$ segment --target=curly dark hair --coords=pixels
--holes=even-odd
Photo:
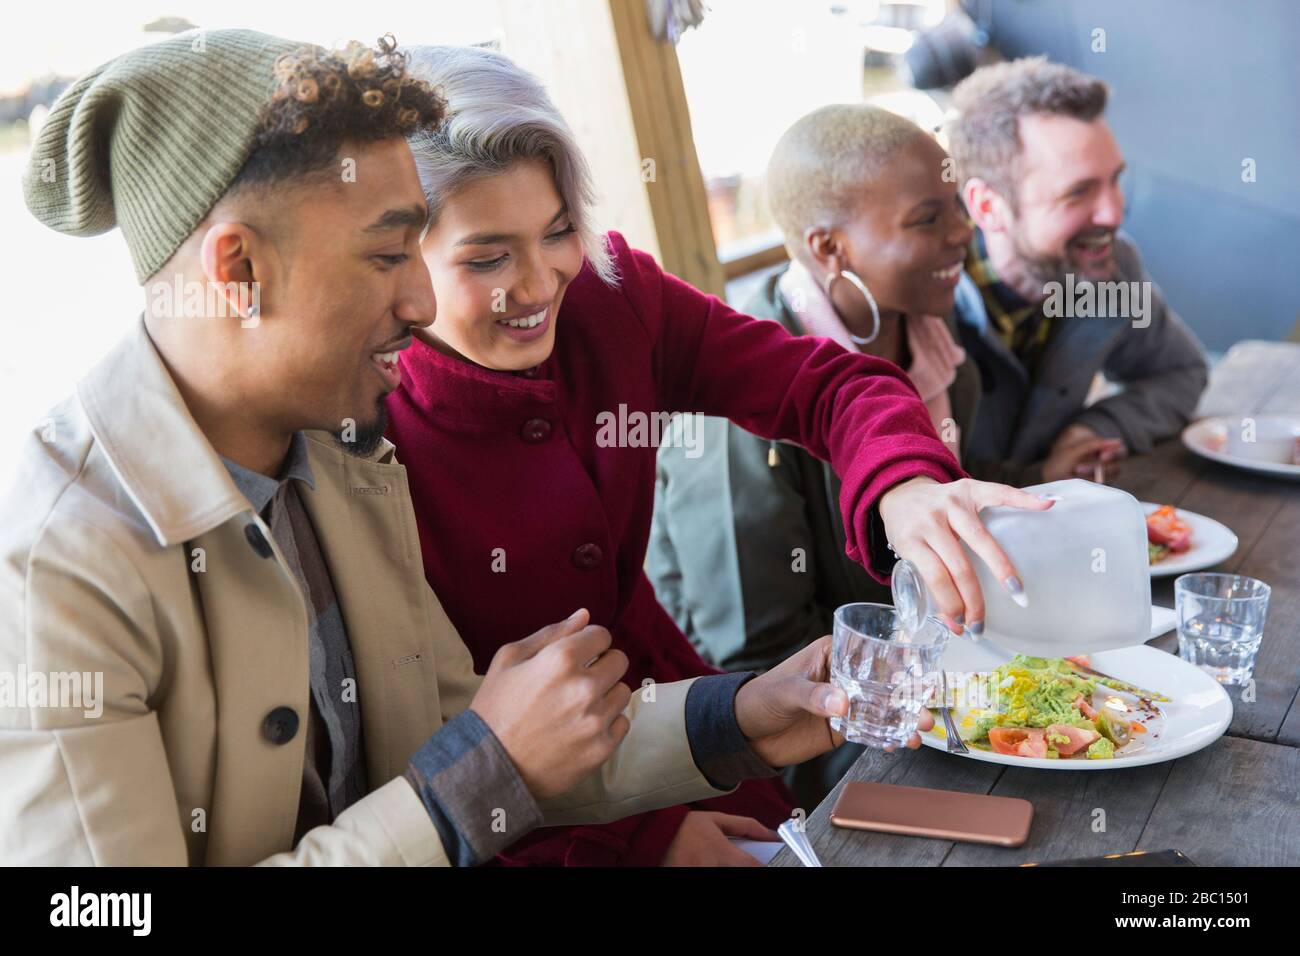
[[[407,74],[408,58],[388,33],[372,48],[353,40],[342,50],[329,51],[316,47],[304,47],[281,56],[274,65],[275,89],[263,115],[251,154],[231,187],[231,191],[271,185],[332,170],[343,141],[376,142],[439,126],[445,115],[445,103],[430,86]]]

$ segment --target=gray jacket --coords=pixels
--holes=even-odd
[[[1115,244],[1120,281],[1149,283],[1149,312],[1140,323],[1126,317],[1061,317],[1053,319],[1054,327],[1036,375],[1032,379],[991,326],[980,290],[965,274],[956,292],[962,344],[980,367],[984,390],[969,447],[971,457],[1029,464],[1045,457],[1057,435],[1069,424],[1084,424],[1105,437],[1122,438],[1131,453],[1148,452],[1156,441],[1176,433],[1190,420],[1209,375],[1201,344],[1172,310],[1144,268],[1134,242],[1121,232]],[[1122,390],[1084,409],[1084,402],[1097,371]]]

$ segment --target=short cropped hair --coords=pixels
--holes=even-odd
[[[1022,145],[1019,133],[1019,119],[1029,115],[1066,115],[1089,123],[1103,113],[1108,97],[1108,86],[1101,80],[1040,56],[981,67],[959,84],[953,91],[953,105],[958,114],[948,127],[949,146],[962,182],[975,178],[983,179],[1016,208],[1019,157]]]
[[[767,167],[766,184],[769,209],[792,253],[802,248],[804,232],[810,227],[836,225],[852,215],[868,190],[878,185],[881,172],[908,143],[930,135],[910,120],[882,108],[866,104],[839,104],[822,107],[796,121],[780,138]]]
[[[541,159],[549,165],[589,264],[604,281],[613,285],[618,279],[605,239],[592,222],[595,194],[590,169],[569,128],[538,79],[502,54],[476,47],[424,46],[411,49],[410,72],[438,91],[446,105],[446,120],[437,129],[421,129],[408,139],[434,223],[445,200],[471,179],[499,174],[521,159]]]

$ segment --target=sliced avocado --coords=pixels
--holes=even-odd
[[[1114,746],[1112,742],[1105,737],[1101,737],[1090,745],[1086,753],[1090,759],[1105,759],[1114,757]]]

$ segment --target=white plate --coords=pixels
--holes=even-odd
[[[1169,554],[1164,560],[1149,567],[1152,578],[1171,576],[1212,567],[1232,556],[1238,547],[1238,538],[1228,527],[1215,520],[1197,513],[1176,508],[1178,517],[1191,527],[1191,546],[1186,552]],[[1161,505],[1141,501],[1144,514],[1149,515]]]
[[[1272,455],[1262,441],[1256,456],[1232,450],[1229,444],[1230,429],[1240,429],[1245,418],[1252,417],[1257,433],[1263,434],[1275,429],[1290,430],[1293,436],[1300,437],[1300,418],[1293,416],[1234,416],[1208,417],[1187,426],[1182,433],[1182,441],[1189,450],[1207,459],[1247,470],[1284,477],[1300,478],[1300,464],[1283,463],[1280,454]],[[1248,444],[1239,448],[1251,448]]]
[[[1157,737],[1143,741],[1143,750],[1110,759],[1055,759],[1018,757],[973,749],[963,756],[975,760],[1017,767],[1072,771],[1113,770],[1174,760],[1203,748],[1222,736],[1231,721],[1233,709],[1230,697],[1211,676],[1174,655],[1146,645],[1089,654],[1092,667],[1110,676],[1170,696],[1170,702],[1158,704],[1164,717]],[[986,642],[976,644],[963,637],[950,640],[941,664],[949,672],[989,671],[1013,656]],[[934,731],[920,734],[924,745],[946,751],[945,739]],[[1162,630],[1171,613],[1165,608],[1154,608],[1163,613],[1153,624],[1152,631]]]

